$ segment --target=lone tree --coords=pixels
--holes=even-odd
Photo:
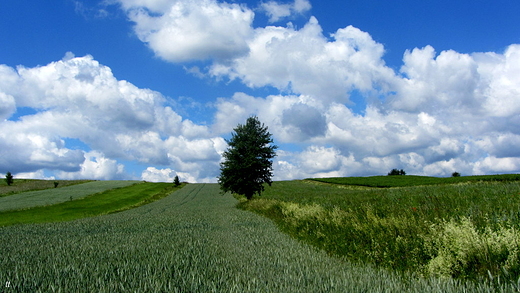
[[[5,176],[5,179],[8,186],[11,186],[9,185],[13,184],[14,180],[12,175],[11,172],[8,171]]]
[[[176,187],[180,185],[180,181],[178,176],[177,174],[174,178],[174,182],[173,182]]]
[[[272,182],[272,160],[276,155],[277,146],[272,144],[273,140],[266,126],[258,120],[256,116],[248,118],[245,125],[240,124],[235,128],[231,139],[226,141],[229,147],[223,154],[224,161],[220,165],[221,175],[217,178],[221,189],[224,193],[230,191],[237,194],[245,195],[248,200],[252,198],[256,192],[259,196],[264,189],[263,183],[267,183],[270,186]]]

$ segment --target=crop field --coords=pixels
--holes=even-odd
[[[0,291],[7,292],[510,292],[517,288],[509,283],[492,288],[485,284],[476,284],[448,278],[424,278],[411,274],[398,274],[366,264],[354,264],[340,257],[335,257],[282,233],[271,220],[250,212],[236,209],[237,200],[228,194],[219,195],[219,186],[215,184],[190,184],[160,200],[123,212],[66,222],[19,225],[0,227]]]
[[[404,187],[424,185],[438,185],[475,182],[505,182],[520,181],[520,174],[506,174],[504,175],[493,175],[473,176],[453,177],[445,178],[422,176],[406,175],[408,176],[382,176],[360,177],[346,177],[324,178],[314,178],[308,180],[343,185],[357,186],[378,187],[382,188],[391,187]]]
[[[96,181],[59,188],[50,188],[43,190],[34,191],[19,193],[10,196],[0,197],[0,212],[10,210],[31,208],[32,207],[50,205],[67,201],[83,198],[89,195],[116,188],[119,188],[129,186],[137,183],[140,181]]]
[[[119,184],[108,182],[98,181],[88,185],[95,184],[91,191],[107,189],[109,187],[122,186],[91,194],[82,198],[67,201],[51,205],[39,206],[17,210],[11,210],[0,212],[0,226],[27,223],[35,223],[65,221],[117,212],[148,203],[166,196],[170,193],[179,188],[170,183],[146,183],[142,182],[129,185],[129,182]],[[84,190],[78,190],[83,194]]]
[[[240,208],[256,212],[274,220],[281,229],[294,237],[337,256],[341,256],[358,263],[371,263],[397,271],[431,277],[442,277],[481,282],[506,283],[520,285],[520,181],[510,181],[482,180],[464,183],[386,188],[375,188],[334,184],[306,180],[278,182],[267,188],[262,196],[248,202],[241,198]]]
[[[46,189],[55,188],[55,181],[58,185],[57,188],[61,188],[67,186],[84,183],[92,181],[93,180],[56,180],[52,181],[48,180],[26,179],[16,179],[15,177],[14,183],[9,187],[3,177],[0,181],[0,197],[2,197],[23,192]]]

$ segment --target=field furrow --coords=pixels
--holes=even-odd
[[[167,197],[149,204],[124,212],[68,222],[11,226],[0,228],[0,284],[9,284],[9,288],[0,288],[7,292],[48,292],[52,291],[69,292],[460,292],[464,290],[475,292],[493,292],[493,288],[462,286],[460,282],[449,279],[426,279],[399,276],[384,270],[362,265],[353,265],[344,260],[330,256],[281,233],[271,221],[256,214],[234,208],[237,202],[230,194],[221,195],[217,184],[191,184]]]

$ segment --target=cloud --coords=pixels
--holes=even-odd
[[[126,174],[118,160],[127,160],[158,166],[172,166],[194,180],[210,180],[218,169],[219,154],[226,146],[222,138],[212,136],[207,126],[198,125],[174,112],[163,95],[152,90],[139,88],[129,82],[116,79],[109,68],[98,63],[92,56],[76,57],[71,53],[67,53],[64,59],[46,65],[29,68],[21,66],[15,69],[0,64],[0,98],[4,101],[2,111],[4,120],[0,121],[0,127],[5,130],[0,133],[0,165],[3,172],[37,172],[41,170],[52,170],[62,178],[80,178],[111,179],[124,178],[131,175]],[[26,107],[34,109],[34,114],[22,116],[15,121],[8,120],[12,114],[14,107]],[[86,153],[67,144],[68,138],[75,139],[88,146],[93,151]]]
[[[173,182],[174,179],[177,174],[175,171],[169,168],[163,169],[158,169],[154,167],[148,167],[147,169],[142,172],[141,179],[145,181],[154,182]]]
[[[43,170],[37,170],[39,171],[31,172],[25,172],[14,174],[15,179],[16,178],[25,179],[33,179],[50,180],[54,180],[56,179],[55,176],[47,176],[45,175]]]
[[[64,145],[64,141],[56,137],[46,136],[33,132],[27,132],[16,123],[9,121],[0,122],[4,131],[0,132],[0,164],[1,172],[5,172],[9,171],[13,173],[30,172],[35,172],[42,168],[71,171],[75,171],[79,169],[80,162],[83,162],[83,152],[79,150],[73,150],[67,149]]]
[[[213,58],[219,60],[232,58],[237,55],[246,54],[248,49],[246,40],[251,34],[254,13],[245,7],[237,4],[221,3],[214,0],[164,2],[166,1],[134,1],[120,0],[121,5],[126,11],[130,20],[135,23],[134,30],[140,40],[147,44],[154,51],[156,55],[167,61],[178,62],[193,60],[201,60]]]
[[[301,163],[301,167],[305,169],[308,173],[312,174],[319,173],[326,173],[332,171],[338,170],[341,164],[340,152],[332,148],[319,147],[315,146],[310,146],[307,150],[303,152],[299,155]]]
[[[326,121],[323,111],[323,106],[321,102],[308,96],[300,96],[292,95],[288,96],[280,95],[272,95],[265,98],[250,96],[244,93],[235,93],[231,99],[219,98],[215,106],[217,109],[213,126],[213,132],[224,134],[230,133],[239,123],[243,124],[248,117],[255,115],[265,124],[269,127],[269,130],[277,141],[290,143],[310,141],[319,136],[325,135],[327,128]]]
[[[520,95],[520,44],[515,44],[508,47],[503,55],[494,53],[478,54],[474,57],[479,62],[480,72],[483,78],[490,80],[488,86],[484,89],[484,93],[487,98],[484,104],[485,111],[494,116],[501,117],[508,117],[513,116],[520,111],[520,106],[517,99]]]
[[[293,25],[253,27],[254,11],[243,5],[213,0],[194,1],[182,0],[118,0],[120,6],[134,24],[135,34],[159,57],[169,62],[188,62],[186,73],[225,82],[237,80],[253,90],[265,87],[271,95],[254,97],[246,90],[224,97],[213,97],[214,120],[209,125],[200,125],[182,116],[167,98],[155,91],[136,87],[131,82],[117,79],[109,67],[100,64],[92,56],[76,57],[70,53],[62,60],[31,68],[0,65],[0,127],[10,130],[0,133],[0,167],[15,172],[31,172],[36,175],[43,170],[57,170],[61,176],[77,177],[120,178],[128,176],[119,161],[130,160],[149,167],[140,176],[146,180],[171,180],[174,173],[193,182],[215,182],[222,153],[226,147],[224,137],[251,115],[257,115],[282,146],[275,161],[275,179],[290,179],[323,176],[347,176],[385,174],[393,168],[405,169],[408,174],[448,176],[455,170],[465,175],[504,172],[520,172],[518,144],[520,140],[520,45],[510,45],[502,52],[461,53],[451,50],[436,52],[434,47],[411,48],[403,53],[403,64],[397,72],[384,63],[385,48],[368,33],[352,26],[341,28],[332,33],[324,32],[315,16],[299,29]],[[285,3],[271,1],[260,4],[273,22],[309,11],[310,2],[303,0]],[[9,120],[18,107],[31,107],[36,113]],[[78,139],[93,151],[76,150],[67,143],[68,138]],[[351,97],[354,91],[361,97],[364,109],[353,109]]]
[[[162,169],[158,169],[154,167],[149,167],[143,171],[141,176],[142,180],[152,182],[173,182],[175,177],[178,176],[180,181],[185,182],[190,182],[192,183],[197,182],[197,178],[193,177],[190,173],[178,172],[169,168]]]
[[[386,89],[389,83],[394,83],[395,73],[390,68],[386,67],[382,57],[384,50],[383,46],[372,39],[369,34],[351,26],[341,29],[331,35],[332,42],[325,36],[316,18],[311,17],[308,23],[302,28],[298,30],[291,26],[285,27],[277,27],[271,26],[255,29],[255,33],[249,44],[249,54],[242,56],[237,56],[232,62],[222,63],[215,62],[211,67],[209,73],[215,77],[220,78],[228,77],[232,80],[239,79],[249,87],[257,87],[272,86],[282,91],[305,95],[328,102],[335,102],[349,103],[349,92],[355,89],[365,92],[372,91],[377,88]]]
[[[240,93],[228,99],[221,99],[217,102],[214,128],[226,132],[249,115],[256,115],[269,126],[278,142],[308,145],[303,151],[285,151],[277,160],[275,166],[275,177],[281,179],[288,179],[318,176],[347,176],[384,174],[393,168],[403,168],[410,174],[448,176],[457,171],[467,175],[491,173],[520,172],[516,158],[520,157],[517,146],[520,141],[520,111],[517,107],[519,95],[515,95],[519,85],[517,56],[520,46],[512,45],[502,53],[485,53],[463,54],[452,51],[443,51],[437,55],[431,46],[404,52],[402,72],[389,75],[386,84],[388,90],[383,98],[375,100],[367,98],[367,105],[363,113],[354,113],[347,103],[302,95],[273,95],[263,98]],[[500,106],[495,109],[495,100]],[[373,85],[377,85],[379,81],[374,80]],[[373,90],[381,93],[381,88]]]
[[[298,141],[324,135],[327,129],[325,117],[318,109],[303,103],[298,103],[283,112],[282,120],[282,124],[290,129],[289,131],[296,137],[292,139]]]
[[[128,175],[125,174],[124,165],[119,163],[115,160],[106,158],[102,153],[95,151],[90,151],[92,152],[85,153],[84,160],[80,166],[80,170],[76,172],[66,172],[64,171],[58,172],[58,177],[65,179],[85,179],[85,178],[101,180],[115,180],[128,179]]]
[[[480,174],[494,174],[513,173],[511,172],[517,173],[520,168],[520,158],[516,157],[501,158],[497,158],[493,156],[489,156],[475,163],[474,166],[473,173]]]
[[[275,1],[270,1],[261,3],[260,9],[266,13],[269,18],[269,22],[272,23],[277,22],[284,18],[289,17],[296,14],[303,14],[311,9],[311,5],[309,1],[305,0],[296,0],[292,3],[288,4],[281,4]]]
[[[10,95],[0,92],[0,121],[9,118],[16,110],[16,104],[14,98]]]
[[[404,64],[401,69],[404,77],[396,87],[397,93],[396,99],[392,101],[392,108],[397,110],[410,111],[426,111],[430,112],[450,107],[458,112],[463,113],[473,109],[480,104],[480,100],[485,97],[479,92],[478,85],[480,75],[478,69],[478,64],[469,54],[461,54],[451,50],[442,52],[436,57],[435,52],[431,46],[426,46],[425,48],[406,51],[403,58]]]

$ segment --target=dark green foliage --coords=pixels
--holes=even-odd
[[[244,125],[238,125],[235,129],[231,139],[226,141],[230,147],[223,153],[224,160],[220,166],[221,173],[218,179],[222,192],[230,192],[246,196],[250,200],[254,194],[260,195],[264,188],[263,183],[271,185],[272,169],[272,160],[276,155],[275,150],[278,146],[272,145],[273,141],[267,127],[259,121],[257,117],[249,117]]]
[[[455,173],[452,173],[452,177],[460,177],[461,175],[461,174],[457,172],[453,172]]]
[[[59,184],[59,182],[58,181],[54,181],[54,188],[57,188]]]
[[[406,175],[406,172],[402,169],[400,170],[396,169],[392,169],[391,172],[388,173],[389,176],[400,175]]]
[[[178,176],[176,175],[174,179],[174,182],[173,182],[176,187],[180,185],[180,181]]]
[[[8,186],[12,185],[14,181],[13,177],[11,173],[12,172],[7,172],[5,176],[7,178],[5,179]]]

